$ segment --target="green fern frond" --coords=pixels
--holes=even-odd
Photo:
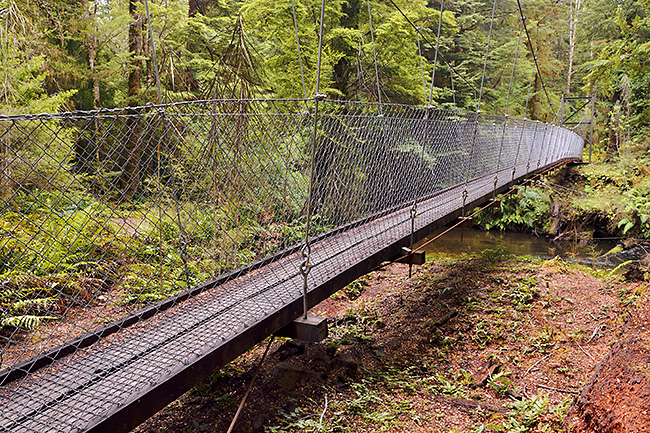
[[[3,318],[0,322],[0,327],[13,327],[22,329],[27,330],[33,330],[37,328],[43,321],[48,320],[58,320],[58,318],[51,316],[20,315],[22,316],[15,316]]]

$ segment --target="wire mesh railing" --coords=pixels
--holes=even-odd
[[[218,100],[89,112],[0,117],[0,405],[0,427],[40,431],[52,398],[32,390],[50,387],[54,361],[108,363],[96,353],[117,347],[109,372],[144,359],[156,348],[177,337],[165,356],[152,361],[162,365],[155,373],[133,369],[128,378],[150,384],[160,380],[161,374],[216,345],[198,332],[198,324],[211,323],[220,341],[300,296],[300,252],[309,228],[313,254],[310,288],[354,259],[353,246],[371,248],[371,240],[403,236],[411,207],[417,206],[418,227],[528,173],[560,160],[581,158],[583,140],[572,131],[536,122],[481,114],[399,105],[307,100]],[[121,401],[119,387],[137,387],[115,379],[111,388],[96,389],[104,398],[96,407],[84,400],[84,413],[69,422],[80,428],[98,413]],[[104,368],[79,367],[79,381],[72,376],[63,393],[65,397],[96,386]],[[158,322],[151,330],[139,325],[142,318]],[[197,296],[202,309],[186,301]],[[94,348],[92,354],[80,354],[85,347]]]

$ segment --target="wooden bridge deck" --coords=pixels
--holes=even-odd
[[[302,278],[298,270],[302,258],[299,250],[282,253],[278,260],[259,263],[247,269],[205,284],[191,293],[179,296],[163,310],[156,313],[150,308],[137,313],[116,332],[101,332],[75,340],[43,355],[38,359],[19,364],[0,376],[0,431],[29,432],[128,431],[222,366],[299,316],[302,311]],[[312,246],[312,271],[309,276],[308,305],[313,306],[344,286],[383,262],[399,256],[401,247],[408,245],[411,226],[409,215],[410,205],[322,236]],[[419,203],[414,236],[417,241],[460,215],[464,183],[440,191]],[[491,197],[494,186],[494,173],[468,182],[468,210]],[[524,166],[517,166],[516,177],[520,180],[545,168],[527,174]],[[512,178],[512,168],[501,170],[499,178]],[[510,181],[501,181],[497,189],[501,192],[512,185]],[[11,380],[23,375],[22,380]]]

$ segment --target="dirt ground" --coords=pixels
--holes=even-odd
[[[451,258],[443,256],[428,257],[429,262],[408,278],[408,266],[395,264],[362,278],[314,309],[313,313],[329,318],[329,337],[321,343],[304,343],[278,338],[264,342],[220,371],[140,426],[138,432],[226,432],[239,404],[257,370],[268,343],[270,348],[232,432],[599,432],[650,431],[644,430],[608,429],[598,415],[607,410],[607,404],[596,403],[612,392],[612,384],[600,386],[594,375],[596,368],[621,339],[627,321],[646,306],[648,284],[644,281],[624,282],[603,272],[569,265],[559,259],[540,261],[512,258],[502,252],[487,251],[479,255]],[[636,337],[647,334],[641,323]]]
[[[629,320],[619,341],[615,343],[607,356],[598,366],[595,374],[576,403],[576,411],[579,421],[576,432],[617,432],[640,433],[650,431],[650,304],[644,303],[634,310],[630,311]]]

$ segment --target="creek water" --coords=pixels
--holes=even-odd
[[[612,241],[566,242],[552,242],[548,239],[528,233],[491,231],[487,232],[478,229],[456,228],[445,234],[425,247],[426,253],[442,253],[454,255],[470,252],[477,253],[487,249],[496,249],[500,247],[513,254],[520,256],[530,256],[543,259],[550,259],[558,256],[567,261],[575,262],[594,267],[607,268],[613,268],[628,260],[637,260],[641,257],[633,257],[623,253],[604,255],[617,245]],[[418,244],[423,244],[444,230],[440,230]]]

